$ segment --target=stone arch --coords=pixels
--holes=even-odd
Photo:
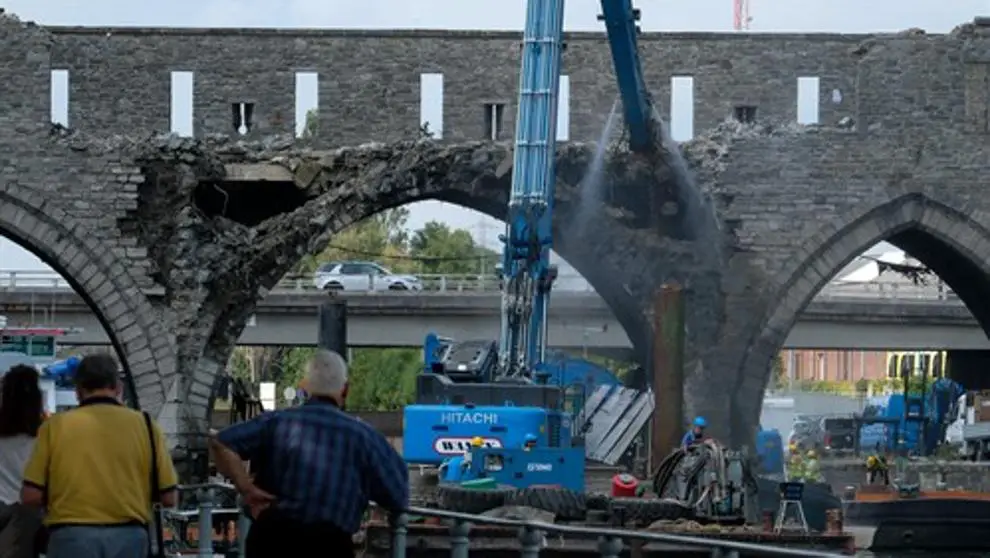
[[[331,235],[381,212],[421,201],[435,200],[451,203],[501,220],[505,220],[511,181],[511,167],[505,165],[512,155],[510,145],[487,142],[473,142],[461,144],[420,144],[410,151],[416,159],[408,164],[392,162],[389,173],[372,164],[372,177],[360,181],[366,193],[358,204],[344,200],[344,211],[329,222],[325,235]],[[635,233],[600,209],[595,216],[594,227],[583,230],[571,226],[576,210],[574,202],[582,178],[595,149],[593,144],[569,143],[558,148],[554,240],[554,250],[583,276],[612,311],[630,339],[638,359],[644,364],[648,351],[650,325],[645,318],[639,300],[620,279],[629,259],[629,250],[616,248],[636,245]],[[279,277],[271,277],[271,284],[275,283]],[[360,171],[352,171],[354,175],[360,176]]]
[[[756,324],[756,333],[742,362],[733,401],[732,418],[751,425],[753,409],[740,407],[745,402],[757,401],[755,411],[758,416],[762,392],[767,383],[771,360],[778,351],[800,314],[836,273],[870,246],[885,240],[901,246],[924,262],[954,289],[964,302],[974,302],[979,295],[990,296],[990,231],[970,215],[958,209],[967,205],[942,193],[937,200],[927,194],[916,192],[905,194],[847,220],[837,221],[823,228],[804,244],[792,260],[794,264],[780,272],[774,285],[781,285],[769,300],[778,301],[769,306],[761,321]],[[990,309],[968,303],[970,309],[986,330],[990,327]],[[968,284],[963,276],[971,276]]]
[[[167,388],[166,381],[175,375],[176,360],[166,332],[160,323],[155,310],[125,266],[106,246],[92,238],[91,232],[73,221],[61,208],[38,193],[28,189],[7,184],[0,191],[0,232],[37,256],[63,276],[92,310],[106,331],[130,382],[140,408],[157,415],[165,407]]]

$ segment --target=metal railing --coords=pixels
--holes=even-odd
[[[819,300],[861,298],[930,301],[945,301],[958,302],[960,298],[943,282],[939,281],[924,285],[918,285],[906,282],[882,281],[873,281],[869,282],[843,283],[836,282],[828,285],[820,291],[816,298]]]
[[[410,515],[416,515],[450,520],[450,558],[465,558],[469,557],[471,526],[477,524],[517,528],[520,558],[537,558],[545,545],[546,535],[597,537],[597,549],[601,558],[619,558],[629,542],[655,543],[710,550],[713,557],[738,558],[741,554],[774,557],[794,557],[833,558],[842,554],[800,549],[793,549],[775,546],[688,535],[670,534],[636,530],[579,525],[561,525],[535,521],[525,521],[490,517],[418,507],[410,507],[407,514],[402,514],[392,519],[392,558],[405,558],[408,542],[406,538]]]
[[[412,291],[463,293],[477,292],[496,293],[500,290],[500,279],[494,275],[462,274],[458,275],[438,274],[422,274],[416,276],[419,288]],[[57,273],[49,271],[33,271],[5,270],[0,272],[0,291],[7,290],[72,290],[70,283]],[[355,281],[352,275],[344,289],[346,293],[401,292],[406,289],[390,288],[389,281],[376,280],[375,276],[370,275]],[[269,292],[318,292],[322,290],[315,284],[313,275],[287,275]],[[579,275],[559,275],[556,284],[557,289],[572,292],[594,292],[591,286]]]
[[[468,558],[470,549],[472,525],[484,525],[518,529],[519,557],[536,558],[546,545],[546,536],[597,537],[597,548],[602,558],[618,558],[629,543],[655,543],[710,550],[712,556],[731,558],[745,554],[772,557],[834,558],[840,554],[688,535],[659,533],[646,531],[581,525],[561,525],[542,522],[506,519],[420,507],[410,507],[407,512],[390,517],[390,553],[393,558],[406,558],[410,520],[412,516],[436,518],[449,521],[450,558]],[[167,557],[189,556],[193,551],[199,558],[212,557],[219,553],[228,556],[244,556],[245,544],[250,524],[231,485],[223,482],[179,486],[180,509],[162,509],[163,529],[168,533],[162,542]],[[196,530],[195,542],[187,540],[188,529],[194,525]],[[193,506],[182,506],[190,495],[194,498]],[[236,524],[231,538],[227,524]],[[223,496],[227,497],[227,507],[220,501]],[[217,532],[221,533],[220,541],[215,540]],[[221,523],[215,521],[219,515]]]
[[[816,300],[843,299],[864,299],[941,301],[958,302],[958,297],[946,284],[940,281],[927,285],[888,281],[873,281],[852,283],[830,283],[818,293]],[[434,293],[497,293],[500,287],[499,278],[493,275],[433,275],[425,274],[416,276],[423,291]],[[0,272],[0,291],[33,290],[39,291],[54,290],[72,290],[71,286],[62,276],[50,271],[34,271],[6,270]],[[282,279],[271,291],[276,293],[303,292],[319,292],[312,275],[290,275]],[[557,279],[556,290],[568,292],[584,292],[593,293],[594,289],[579,275],[563,275]],[[352,286],[344,290],[349,293],[396,292],[380,281],[376,284],[374,276],[368,276],[367,281],[354,281]]]

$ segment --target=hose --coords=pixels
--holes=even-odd
[[[658,466],[654,473],[651,475],[653,482],[653,488],[656,495],[662,498],[671,478],[681,461],[687,454],[685,448],[679,448],[667,456]]]
[[[708,440],[689,449],[681,448],[671,453],[663,460],[652,474],[653,488],[658,497],[662,498],[671,491],[674,475],[680,473],[686,481],[684,493],[676,494],[675,498],[683,504],[701,508],[707,498],[713,501],[722,501],[728,494],[728,476],[729,461],[724,447],[714,441]],[[742,484],[755,484],[755,480],[748,466],[742,465]],[[715,472],[715,479],[710,482],[702,477],[707,469]],[[685,465],[684,460],[688,455],[695,458],[693,462]],[[696,498],[691,494],[696,494],[700,489],[700,493]]]

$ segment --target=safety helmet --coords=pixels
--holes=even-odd
[[[701,428],[703,428],[707,427],[707,422],[705,418],[701,416],[697,416],[694,420],[693,422],[693,426]]]
[[[878,463],[878,460],[876,456],[872,455],[867,458],[866,462],[868,467],[876,467]]]
[[[524,442],[528,444],[535,444],[538,440],[537,436],[535,434],[529,433],[524,436]]]
[[[479,447],[483,446],[484,442],[483,438],[479,437],[481,436],[477,436],[471,439],[471,446],[474,447]]]
[[[815,458],[816,456],[816,452],[813,450],[809,450],[807,453],[807,457],[810,458]]]

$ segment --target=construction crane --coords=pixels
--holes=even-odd
[[[528,0],[523,38],[513,168],[505,231],[499,238],[505,244],[499,271],[502,288],[501,324],[499,341],[458,343],[431,333],[424,343],[424,373],[417,378],[416,404],[404,407],[403,457],[411,463],[437,464],[462,450],[520,452],[524,434],[528,443],[533,442],[554,465],[553,474],[572,478],[575,490],[583,486],[583,468],[587,446],[573,427],[578,407],[566,405],[568,385],[551,385],[547,354],[547,316],[551,291],[558,270],[550,262],[556,175],[556,129],[563,35],[564,0]],[[605,23],[632,151],[649,155],[657,152],[662,142],[662,123],[644,81],[636,40],[639,12],[632,7],[632,0],[602,0],[602,19]],[[545,482],[522,470],[517,474],[507,467],[505,482],[518,487]],[[625,423],[638,432],[648,416],[638,412]],[[533,452],[505,459],[519,465],[535,458]]]
[[[529,375],[545,356],[547,337],[546,319],[551,288],[557,272],[549,260],[552,245],[551,224],[554,200],[557,111],[562,48],[564,0],[529,0],[524,34],[513,170],[502,262],[503,286],[501,335],[499,346],[500,376],[511,377]],[[645,82],[638,51],[637,37],[640,12],[630,0],[601,0],[602,13],[597,17],[605,24],[631,149],[638,153],[652,153],[662,142],[662,122]]]
[[[654,108],[652,98],[646,85],[638,52],[637,36],[639,32],[637,23],[640,19],[640,11],[634,8],[631,0],[601,0],[602,12],[597,18],[605,23],[619,93],[622,100],[624,121],[628,130],[630,149],[637,153],[652,153],[662,142],[662,123],[657,112]]]
[[[549,262],[552,243],[551,223],[554,198],[557,115],[563,32],[564,0],[529,0],[523,39],[513,170],[505,234],[500,238],[504,243],[502,267],[503,280],[501,330],[499,349],[500,376],[511,377],[528,375],[536,364],[544,359],[547,333],[546,319],[551,287],[557,271]]]
[[[733,25],[734,29],[738,31],[749,30],[751,19],[749,11],[749,0],[733,0],[734,4],[734,21]]]

